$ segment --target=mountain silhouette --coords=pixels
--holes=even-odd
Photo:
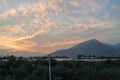
[[[51,56],[71,56],[84,55],[88,55],[103,56],[118,56],[120,53],[120,45],[116,44],[118,45],[111,45],[103,43],[95,39],[91,39],[91,40],[86,41],[76,45],[68,49],[59,50],[52,53],[51,52]]]

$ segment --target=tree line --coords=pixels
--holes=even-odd
[[[120,60],[114,61],[107,60],[107,61],[96,62],[92,62],[76,61],[70,60],[72,61],[59,61],[51,60],[52,72],[52,80],[119,80],[120,78]],[[8,61],[0,61],[0,80],[49,80],[48,69],[48,60],[45,58],[37,58],[37,60],[30,61],[23,57],[21,57],[17,58],[13,56],[10,56],[6,58],[8,58]]]

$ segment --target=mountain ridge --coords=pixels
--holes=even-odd
[[[95,39],[92,39],[85,41],[74,46],[68,49],[59,50],[49,54],[51,54],[51,56],[71,56],[84,55],[88,55],[103,56],[109,56],[113,55],[116,56],[120,55],[120,47],[116,45],[110,45],[102,42]]]

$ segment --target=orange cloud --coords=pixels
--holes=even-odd
[[[71,0],[70,3],[71,5],[75,7],[79,7],[80,4],[79,3],[77,0]]]
[[[86,39],[77,38],[61,40],[53,42],[51,38],[49,36],[50,40],[47,40],[46,39],[44,43],[40,42],[44,40],[44,39],[41,39],[41,40],[37,42],[33,42],[38,40],[34,40],[34,38],[39,35],[40,35],[44,38],[47,34],[47,36],[54,34],[52,35],[56,35],[66,37],[68,38],[69,37],[63,34],[69,34],[74,36],[76,35],[71,32],[76,33],[77,37],[79,33],[82,37],[82,32],[89,33],[90,29],[92,29],[92,31],[98,29],[112,29],[114,26],[115,22],[112,21],[114,20],[100,21],[102,19],[99,19],[94,16],[89,17],[88,13],[91,12],[93,13],[99,11],[100,9],[101,11],[104,6],[103,4],[105,4],[104,2],[105,0],[100,2],[100,4],[95,1],[97,0],[37,0],[35,3],[35,1],[32,3],[28,1],[29,2],[19,2],[19,4],[15,7],[17,8],[11,8],[7,11],[0,14],[0,20],[4,20],[6,22],[3,22],[3,26],[0,26],[0,45],[5,46],[8,48],[11,48],[15,50],[16,51],[24,50],[25,51],[32,51],[47,52],[47,53],[58,49],[65,48],[71,45],[73,45],[81,42]],[[107,18],[110,16],[107,14],[103,16],[103,18]],[[11,21],[8,23],[7,19]],[[80,14],[80,16],[76,17],[76,16]],[[48,33],[45,35],[41,35],[43,34],[46,34],[44,33]],[[70,7],[73,7],[71,10]],[[68,31],[68,33],[66,32],[64,31]],[[82,17],[81,15],[82,13]]]
[[[5,39],[0,40],[1,45],[0,43],[0,45],[4,46],[9,49],[11,49],[15,51],[35,51],[31,49],[38,44],[35,43],[30,41],[21,41],[17,42],[12,39],[9,39],[7,38]]]
[[[41,34],[48,32],[47,30],[40,30],[38,31],[26,36],[20,37],[16,39],[15,40],[15,41],[19,41],[29,39],[33,38],[38,35]]]
[[[0,31],[8,31],[9,29],[5,27],[0,26]]]
[[[67,45],[76,44],[81,42],[85,40],[81,39],[80,39],[76,37],[77,38],[72,38],[59,41],[51,42],[47,42],[39,45],[44,46],[48,46],[46,47],[50,46],[49,47],[62,46]]]
[[[37,43],[27,40],[28,41],[23,40],[25,41],[19,41],[14,44],[16,46],[12,47],[15,48],[12,50],[17,51],[26,51],[31,52],[35,52],[37,51],[32,48],[38,45],[37,44]]]
[[[25,36],[22,36],[22,37],[15,37],[14,36],[13,37],[11,36],[11,37],[6,37],[5,35],[4,37],[1,37],[0,42],[1,44],[0,44],[1,46],[5,46],[7,48],[13,49],[14,51],[35,51],[35,50],[33,50],[33,47],[36,47],[37,46],[37,43],[33,42],[33,41],[31,41],[30,39],[34,38],[36,36],[48,32],[47,30],[40,30],[33,33]],[[16,28],[12,30],[16,30]],[[17,29],[18,30],[18,29]]]

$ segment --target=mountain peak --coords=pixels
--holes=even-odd
[[[91,39],[82,43],[93,43],[94,44],[95,43],[100,44],[100,43],[104,44],[102,42],[96,39]]]
[[[89,40],[88,41],[92,42],[90,41],[95,42],[101,42],[96,39],[91,39]]]
[[[112,46],[104,43],[102,43],[102,42],[95,39],[90,39],[90,40],[83,42],[72,47],[68,49],[64,50],[60,50],[52,53],[52,55],[56,56],[54,55],[61,56],[68,56],[83,55],[88,55],[103,56],[111,56],[111,54],[118,55],[118,50],[115,46],[115,49],[114,47],[110,47]],[[117,47],[119,47],[118,45]]]
[[[91,39],[86,41],[85,41],[74,46],[71,48],[77,48],[83,46],[88,46],[99,45],[104,44],[96,39]]]
[[[82,44],[81,42],[80,45],[83,44],[102,44],[100,43],[104,44],[103,43],[96,39],[91,39],[86,41],[85,40]],[[79,45],[79,44],[78,43],[78,45]]]

